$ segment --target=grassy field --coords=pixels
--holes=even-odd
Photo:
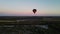
[[[33,17],[21,17],[23,16],[19,17],[13,17],[9,16],[11,17],[0,17],[0,33],[2,34],[6,33],[7,34],[20,34],[18,33],[23,34],[60,34],[60,17],[35,17],[37,16]],[[48,25],[48,29],[47,29],[40,27],[36,27],[36,25]]]

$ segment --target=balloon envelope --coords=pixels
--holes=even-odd
[[[33,9],[33,10],[34,15],[37,11],[36,9]]]

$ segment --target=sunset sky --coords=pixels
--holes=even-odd
[[[60,16],[60,0],[0,0],[0,16],[54,16],[52,15],[56,16]],[[33,9],[37,9],[37,11],[35,15],[32,11]]]

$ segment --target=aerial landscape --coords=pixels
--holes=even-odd
[[[0,28],[1,32],[0,33],[15,34],[20,34],[18,33],[22,34],[20,33],[24,34],[38,34],[36,33],[41,34],[39,33],[43,34],[47,34],[50,33],[54,34],[55,32],[55,34],[60,33],[60,25],[59,27],[60,23],[60,17],[59,19],[60,16],[53,16],[55,17],[51,16],[0,16]],[[36,29],[37,29],[37,30],[36,31]],[[3,31],[4,31],[4,32],[3,33]],[[53,31],[53,32],[52,33],[52,31]],[[27,32],[28,32],[29,33],[27,33]]]
[[[0,0],[0,34],[60,34],[60,0]]]

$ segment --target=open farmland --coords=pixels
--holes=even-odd
[[[60,17],[56,16],[58,17],[54,16],[55,17],[51,16],[1,16],[0,19],[0,33],[2,34],[55,34],[60,33]],[[27,32],[28,32],[29,33],[27,33]]]

